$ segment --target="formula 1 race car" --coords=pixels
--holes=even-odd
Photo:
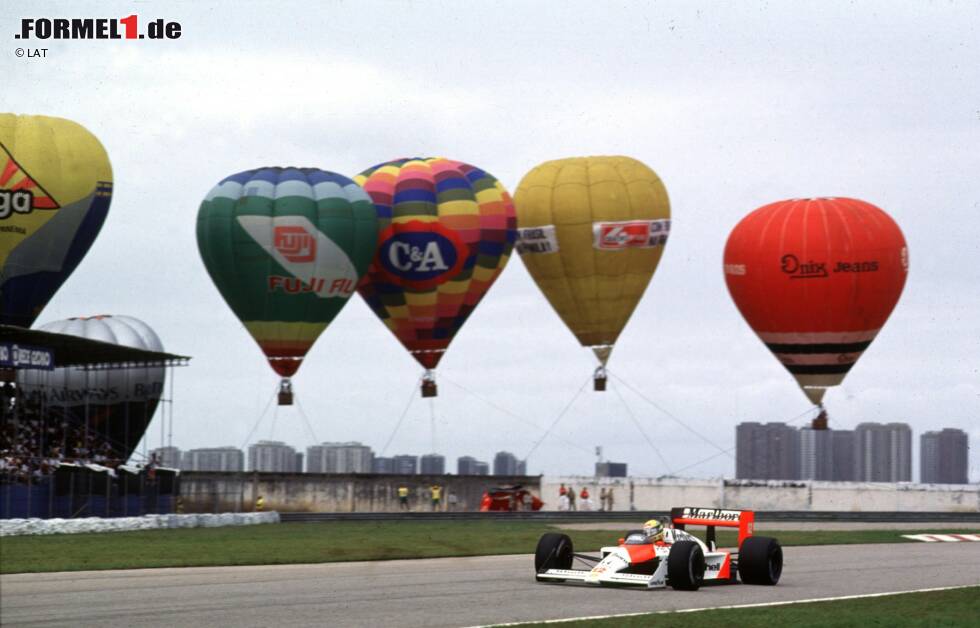
[[[754,512],[705,508],[673,508],[660,540],[651,541],[643,530],[630,531],[614,546],[601,548],[599,556],[574,553],[571,540],[567,535],[555,533],[544,534],[538,542],[535,557],[535,577],[538,582],[578,581],[590,584],[643,586],[650,589],[670,586],[675,589],[696,590],[704,583],[734,584],[740,581],[747,584],[774,585],[780,580],[783,563],[782,548],[776,539],[753,535]],[[716,527],[738,528],[738,552],[716,550]],[[707,525],[706,542],[684,531],[687,525]],[[584,562],[591,569],[572,569],[574,559]]]

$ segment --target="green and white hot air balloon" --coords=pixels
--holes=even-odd
[[[214,187],[201,204],[197,222],[198,246],[205,265],[218,290],[268,358],[270,365],[281,377],[280,404],[291,403],[290,377],[294,375],[311,346],[348,301],[374,257],[378,232],[375,208],[366,192],[352,180],[339,174],[316,169],[270,167],[233,174]]]

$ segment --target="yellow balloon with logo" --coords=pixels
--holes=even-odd
[[[78,123],[55,117],[0,114],[0,323],[29,327],[46,304],[83,258],[100,230],[108,211],[112,192],[112,172],[106,152],[96,137]]]
[[[591,348],[600,362],[595,378],[595,390],[605,389],[605,367],[615,343],[641,298],[659,263],[670,231],[670,206],[666,189],[656,173],[640,161],[623,155],[560,159],[540,164],[525,175],[518,186],[514,199],[518,220],[517,250],[532,277],[561,318],[583,346]]]

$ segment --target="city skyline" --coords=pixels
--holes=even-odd
[[[399,473],[411,475],[436,475],[451,474],[447,469],[445,456],[435,453],[421,455],[401,454],[390,457],[375,456],[372,449],[356,441],[337,443],[326,442],[306,448],[305,455],[283,441],[260,440],[243,450],[232,446],[197,448],[185,451],[175,446],[156,448],[150,452],[157,466],[196,471],[250,471],[257,470],[278,472],[329,473]],[[489,475],[489,464],[470,456],[462,456],[457,459],[457,475]],[[508,452],[498,452],[496,456],[504,455],[509,461],[503,471],[526,469]],[[492,475],[513,475],[516,473],[495,473]],[[248,467],[244,462],[247,453]],[[264,468],[256,470],[255,464]]]
[[[732,474],[723,477],[746,478],[768,478],[834,481],[932,482],[924,477],[966,477],[970,457],[966,432],[953,428],[942,428],[919,435],[918,455],[913,455],[913,433],[908,424],[895,422],[885,424],[864,422],[849,430],[831,429],[821,430],[803,426],[796,427],[780,422],[762,423],[750,421],[736,425],[736,462]],[[424,454],[399,454],[388,457],[377,456],[371,448],[358,441],[340,443],[325,442],[307,448],[301,471],[309,473],[370,473],[449,474],[446,456],[436,452]],[[527,466],[509,451],[498,451],[489,464],[467,455],[456,458],[458,475],[498,475],[525,475]],[[153,450],[159,464],[175,455],[181,456],[181,468],[186,467],[189,454],[214,456],[229,450],[243,452],[235,447],[202,448],[181,452],[180,447],[162,447]],[[595,462],[595,475],[609,475],[612,468],[618,469],[615,474],[625,476],[628,463]],[[949,461],[934,453],[931,461],[926,463],[927,440],[932,452],[939,452],[941,437],[942,451],[955,460]],[[261,440],[250,445],[249,449],[261,444],[277,444],[296,450],[280,441]],[[355,456],[358,462],[350,462],[350,456]],[[888,450],[887,457],[879,453]]]

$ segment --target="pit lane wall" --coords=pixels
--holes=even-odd
[[[840,511],[863,512],[891,511],[932,512],[980,512],[980,484],[958,485],[930,485],[906,483],[869,483],[847,482],[729,480],[700,480],[637,478],[596,478],[592,476],[543,476],[541,484],[542,498],[545,502],[544,510],[559,510],[559,493],[561,485],[573,487],[578,497],[583,488],[588,488],[590,503],[585,509],[599,510],[602,488],[613,493],[613,510],[665,511],[679,505],[785,511]],[[582,498],[577,497],[576,510],[583,510]]]
[[[289,512],[403,512],[397,490],[404,485],[409,491],[407,510],[413,512],[429,512],[433,511],[431,490],[434,485],[441,487],[441,499],[437,511],[478,511],[485,490],[498,486],[521,485],[536,495],[540,494],[541,476],[485,476],[423,475],[220,472],[182,471],[179,500],[181,512],[247,512],[259,509]],[[450,496],[455,496],[455,506]]]

